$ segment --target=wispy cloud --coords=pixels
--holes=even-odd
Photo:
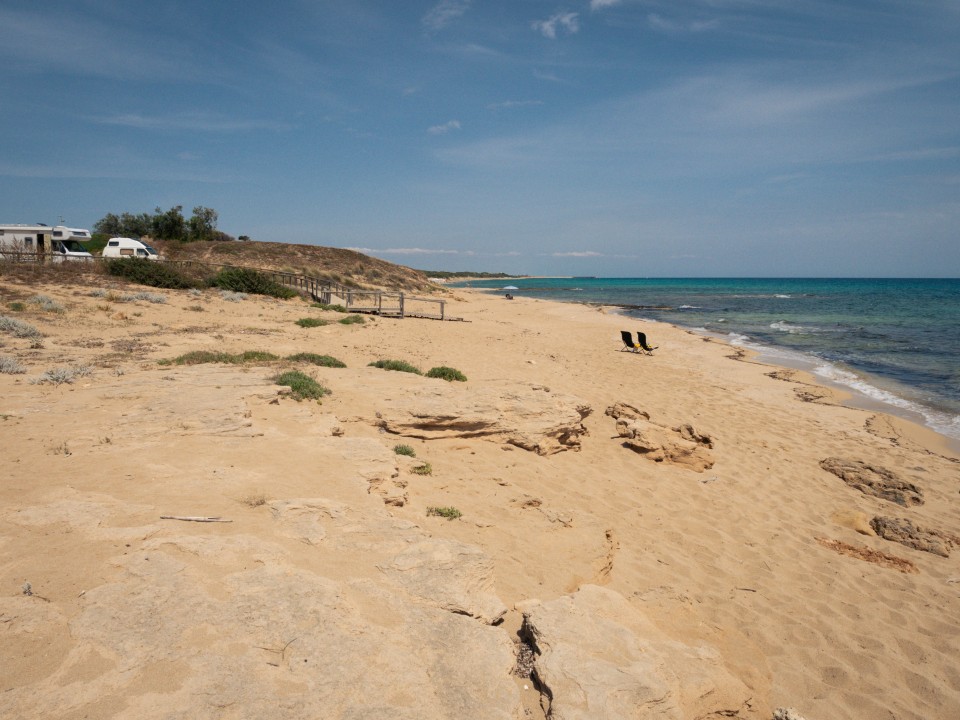
[[[549,82],[560,83],[564,82],[560,77],[555,74],[539,70],[533,70],[533,76],[537,79],[549,81]]]
[[[595,11],[620,4],[623,0],[591,0],[590,5],[590,9]]]
[[[120,126],[148,130],[172,131],[237,132],[266,129],[273,130],[282,130],[289,129],[290,125],[282,122],[232,118],[199,113],[152,117],[138,114],[125,114],[92,118],[93,122],[105,125]]]
[[[452,130],[458,130],[461,128],[461,124],[459,120],[454,119],[440,125],[435,125],[428,128],[427,132],[436,135],[446,134]]]
[[[573,12],[562,12],[554,15],[546,20],[538,21],[534,21],[531,25],[532,29],[536,30],[549,39],[556,39],[559,32],[564,32],[567,34],[574,34],[578,32],[580,28],[579,21],[579,13]]]
[[[563,257],[580,258],[603,257],[603,254],[595,251],[572,251],[568,252],[564,252],[552,253],[551,256],[560,258]]]
[[[466,251],[447,249],[437,249],[413,247],[405,248],[377,248],[351,247],[346,249],[368,254],[403,255],[424,255],[431,254],[454,255],[472,255],[472,251]]]
[[[420,19],[423,26],[428,32],[438,32],[457,19],[466,13],[469,8],[471,0],[442,0]]]
[[[718,28],[720,24],[718,20],[700,20],[688,22],[681,22],[669,19],[655,13],[651,13],[648,17],[648,22],[651,28],[662,32],[675,33],[695,33],[704,32]]]
[[[508,109],[524,107],[539,106],[544,104],[543,101],[537,100],[527,100],[523,101],[506,101],[488,104],[486,108],[492,110],[503,109]]]
[[[191,63],[192,53],[172,39],[162,47],[154,47],[153,37],[140,34],[135,29],[114,27],[102,22],[66,12],[46,11],[34,13],[0,9],[0,58],[5,56],[42,71],[50,71],[72,75],[128,79],[162,80],[195,76],[197,70]]]
[[[927,160],[936,160],[951,159],[960,157],[960,147],[954,146],[949,146],[945,147],[934,147],[915,150],[890,153],[869,158],[869,160],[882,161],[904,161]]]

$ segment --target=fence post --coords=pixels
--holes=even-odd
[[[404,309],[404,293],[401,291],[399,295],[399,301],[400,317],[402,320],[405,316]]]

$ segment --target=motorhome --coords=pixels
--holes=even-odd
[[[159,260],[160,256],[154,248],[144,242],[130,238],[124,237],[116,237],[108,240],[107,244],[102,251],[102,257],[120,258],[123,257],[135,257],[155,260]]]
[[[82,242],[91,240],[90,232],[86,229],[72,228],[61,225],[53,227],[42,224],[31,225],[19,224],[0,225],[0,259],[11,258],[27,261],[43,261],[47,259],[57,262],[68,260],[85,260],[94,257],[83,247]]]

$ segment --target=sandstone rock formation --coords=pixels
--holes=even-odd
[[[714,716],[737,717],[750,700],[750,691],[726,670],[716,652],[706,647],[694,647],[672,640],[659,630],[647,617],[616,592],[594,585],[584,585],[574,594],[539,604],[529,603],[522,606],[524,618],[523,632],[535,649],[534,676],[545,698],[547,716],[553,720],[593,720],[597,718],[678,720]]]
[[[46,519],[38,506],[24,523],[69,522],[76,542],[90,543],[110,532],[120,550],[108,560],[111,578],[84,591],[69,614],[37,594],[0,597],[0,617],[18,619],[4,635],[48,663],[44,679],[18,683],[16,667],[4,666],[5,683],[0,705],[2,717],[82,717],[153,718],[224,717],[251,720],[268,717],[407,719],[490,718],[516,720],[522,713],[517,687],[509,675],[515,663],[514,645],[502,628],[488,625],[502,610],[502,604],[490,591],[490,562],[478,549],[451,541],[430,538],[414,524],[389,517],[382,505],[371,503],[366,509],[318,498],[275,501],[263,508],[263,520],[277,529],[272,539],[247,534],[236,524],[199,527],[188,524],[100,526],[95,517],[118,519],[117,507],[107,499],[90,498],[73,508],[65,506]]]
[[[858,461],[834,457],[829,457],[820,462],[821,467],[837,476],[849,485],[865,494],[875,496],[898,504],[904,507],[923,504],[923,493],[919,487],[902,479],[893,472],[885,468]]]
[[[937,531],[921,528],[908,519],[877,516],[871,520],[870,524],[877,535],[887,540],[897,542],[908,547],[938,555],[942,557],[949,557],[949,550],[952,543],[950,539]]]
[[[464,387],[460,384],[433,383],[415,392],[383,399],[377,423],[389,433],[409,437],[424,439],[481,437],[503,442],[545,455],[571,449],[579,450],[580,438],[586,431],[582,422],[593,410],[575,397],[550,392],[543,388],[515,385],[500,386],[495,389]]]
[[[407,548],[389,562],[378,566],[391,582],[445,610],[476,618],[484,623],[493,624],[499,621],[506,612],[506,608],[493,592],[493,562],[477,548],[452,540],[432,539],[419,542]]]
[[[709,450],[713,448],[713,441],[710,436],[697,432],[690,423],[671,428],[653,422],[647,413],[625,403],[618,403],[606,409],[606,414],[617,421],[616,426],[618,435],[624,439],[623,445],[647,458],[656,462],[670,462],[700,472],[713,466],[714,462]]]

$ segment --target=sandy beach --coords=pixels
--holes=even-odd
[[[607,309],[455,290],[446,308],[460,322],[366,317],[352,326],[306,302],[112,285],[38,285],[0,278],[0,314],[34,326],[42,339],[0,332],[0,354],[25,370],[0,375],[0,718],[769,718],[781,707],[809,720],[960,718],[960,460],[939,435],[879,412],[843,406],[843,397],[796,370],[763,364],[741,350],[672,326],[628,320]],[[331,390],[320,402],[294,400],[273,378],[295,367]],[[162,364],[194,351],[267,351],[282,359],[238,363]],[[468,379],[459,383],[368,366],[380,358],[456,368]],[[643,330],[657,349],[652,356],[623,351],[619,330]],[[334,356],[347,366],[335,369],[284,358],[301,352]],[[306,316],[330,320],[322,327],[299,327]],[[27,302],[40,293],[62,312]]]

